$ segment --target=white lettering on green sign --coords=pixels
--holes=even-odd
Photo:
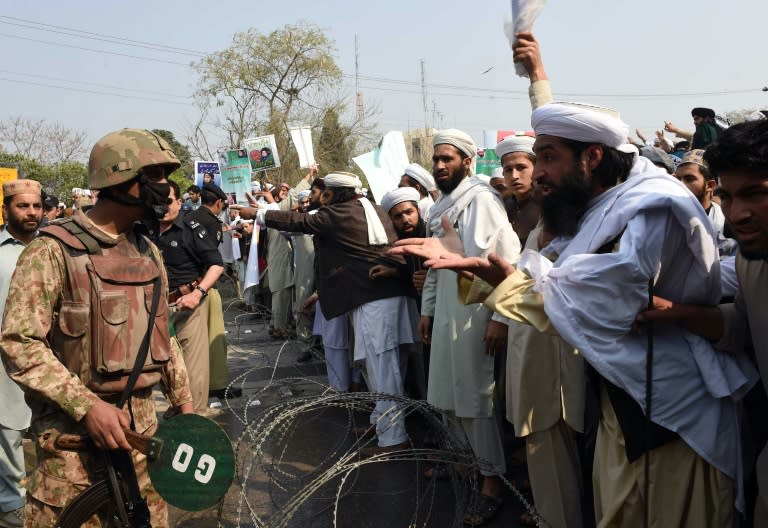
[[[210,454],[203,454],[198,461],[196,469],[194,473],[194,479],[203,484],[207,484],[212,477],[216,466],[216,461]],[[181,443],[178,447],[172,461],[171,465],[173,469],[181,473],[186,472],[194,455],[194,449],[189,445],[185,443]]]

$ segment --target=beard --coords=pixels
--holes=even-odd
[[[546,229],[556,236],[572,236],[576,233],[579,222],[587,210],[589,202],[593,194],[592,184],[587,176],[579,167],[575,167],[572,173],[563,178],[562,183],[555,188],[548,195],[541,197],[541,210],[542,220]]]
[[[414,225],[412,230],[408,231],[404,231],[395,227],[398,239],[411,238],[422,238],[426,236],[426,225],[425,221],[421,218],[419,218],[418,222]],[[409,228],[412,224],[408,224]]]
[[[449,194],[458,187],[461,181],[468,175],[464,166],[460,166],[450,174],[450,178],[447,180],[436,180],[436,184],[439,190],[444,194]]]

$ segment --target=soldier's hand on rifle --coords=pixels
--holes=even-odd
[[[89,434],[97,447],[104,449],[124,449],[130,451],[132,449],[125,436],[123,429],[130,427],[130,420],[128,416],[125,412],[106,402],[98,400],[86,414],[83,420],[86,428]]]

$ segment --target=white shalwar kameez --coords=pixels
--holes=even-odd
[[[373,392],[404,396],[404,385],[407,347],[400,346],[418,342],[418,334],[414,324],[415,302],[412,298],[402,296],[381,299],[366,303],[355,308],[351,313],[355,337],[355,361],[365,360],[369,390]],[[402,407],[392,400],[378,400],[370,417],[370,423],[376,426],[379,447],[388,447],[405,442],[407,438]]]
[[[504,473],[505,463],[499,430],[495,421],[492,400],[494,385],[494,356],[486,354],[483,339],[492,312],[480,304],[464,305],[459,300],[458,282],[456,273],[446,270],[428,270],[422,294],[422,315],[433,317],[432,337],[427,401],[436,407],[454,414],[467,434],[476,456],[491,463],[494,470],[483,474]],[[520,243],[509,222],[502,204],[492,188],[475,177],[467,177],[451,194],[443,194],[431,208],[429,228],[432,234],[441,235],[440,218],[446,214],[461,238],[467,256],[485,256],[494,252],[512,264],[519,260]]]
[[[348,321],[349,317],[346,313],[329,320],[325,318],[321,306],[321,301],[318,300],[315,306],[315,317],[313,329],[313,335],[318,335],[322,337],[329,384],[332,388],[340,392],[345,392],[349,390],[351,381],[351,370],[349,352],[349,340]]]

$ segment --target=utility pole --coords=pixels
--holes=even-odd
[[[355,34],[355,93],[356,115],[358,120],[363,118],[363,106],[362,95],[360,91],[359,84],[359,45],[358,36],[359,35]]]
[[[426,85],[425,70],[425,62],[422,58],[421,63],[421,75],[422,97],[423,102],[424,122],[424,136],[427,137],[428,135],[428,106]]]

